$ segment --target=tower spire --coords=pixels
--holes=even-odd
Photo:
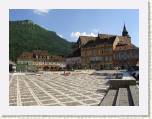
[[[126,30],[125,22],[124,25],[122,33],[122,36],[129,36],[128,33],[127,28]]]

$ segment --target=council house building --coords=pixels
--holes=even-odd
[[[74,50],[80,50],[81,63],[81,67],[83,68],[96,69],[113,69],[118,68],[118,67],[122,69],[127,68],[132,66],[136,66],[139,60],[139,48],[135,46],[135,45],[131,43],[131,37],[130,37],[126,28],[124,24],[123,30],[122,33],[121,37],[120,35],[102,34],[98,34],[98,36],[97,37],[89,36],[80,36],[78,39],[77,44],[76,42],[77,48]]]

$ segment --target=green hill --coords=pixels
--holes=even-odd
[[[64,39],[60,37],[53,31],[49,31],[33,23],[32,21],[28,20],[24,20],[20,21],[10,21],[9,24],[9,59],[13,61],[16,61],[17,57],[23,52],[25,51],[40,50],[44,50],[48,51],[50,55],[62,55],[66,56],[72,52],[72,44],[74,43],[69,42]]]

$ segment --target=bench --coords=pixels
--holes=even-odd
[[[130,100],[129,95],[128,88],[119,88],[117,97],[116,106],[128,106],[133,104],[130,104]]]
[[[116,101],[117,90],[109,90],[104,98],[104,99],[101,104],[101,106],[114,106]]]
[[[133,102],[132,102],[134,106],[139,106],[139,87],[135,86],[131,86],[133,85],[129,86],[130,91],[132,99]]]
[[[109,90],[99,105],[102,106],[139,106],[139,88],[135,85],[130,85],[129,87],[125,88],[109,89]]]
[[[103,99],[101,101],[99,105],[104,106],[138,106],[139,104],[139,89],[137,85],[138,84],[135,79],[136,78],[134,78],[127,72],[123,72],[119,73],[116,73],[112,75],[109,75],[108,78],[110,79],[108,83],[110,84],[110,87]]]

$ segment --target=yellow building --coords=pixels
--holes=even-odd
[[[109,38],[108,36],[103,38],[102,39],[101,41],[100,36],[100,35],[97,36],[95,40],[89,41],[83,46],[81,48],[81,57],[82,67],[86,68],[101,69],[108,69],[112,68],[113,60],[113,43],[115,39],[115,36],[113,36]],[[105,34],[104,35],[105,37]]]

